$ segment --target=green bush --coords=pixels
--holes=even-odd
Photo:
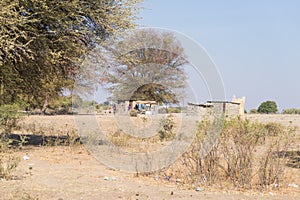
[[[300,109],[290,108],[292,109],[284,109],[282,113],[285,114],[300,114]]]
[[[255,109],[252,109],[248,112],[251,114],[257,114],[259,112]]]
[[[18,121],[22,118],[23,114],[19,112],[19,106],[15,104],[11,105],[1,105],[0,108],[0,127],[3,131],[5,133],[11,133],[12,130],[17,127],[17,125]]]
[[[168,113],[181,113],[181,108],[179,107],[172,107],[168,108]]]

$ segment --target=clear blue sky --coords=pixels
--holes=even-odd
[[[280,110],[287,108],[300,108],[300,1],[296,0],[185,0],[146,0],[143,4],[144,8],[140,14],[142,18],[139,23],[143,26],[148,27],[152,26],[173,29],[181,32],[191,37],[203,46],[208,52],[218,67],[224,82],[227,99],[230,100],[234,94],[238,97],[246,96],[246,110],[257,108],[261,102],[268,100],[275,100]]]

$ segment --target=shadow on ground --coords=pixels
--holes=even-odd
[[[300,169],[300,151],[284,151],[280,152],[280,154],[281,157],[286,157],[288,158],[287,165],[287,166],[292,168],[296,168]]]
[[[16,147],[21,146],[19,145],[25,146],[29,145],[36,146],[54,146],[58,145],[61,146],[65,146],[73,144],[82,144],[82,143],[79,137],[74,138],[66,135],[62,136],[52,136],[25,134],[1,134],[1,138],[3,138],[7,140],[11,146]]]
[[[1,134],[0,138],[3,138],[7,140],[11,146],[15,147],[19,147],[20,145],[25,146],[31,145],[32,146],[66,146],[74,144],[84,144],[83,140],[79,137],[71,137],[67,135],[59,136],[52,136],[25,134]],[[286,166],[293,168],[296,168],[300,169],[300,151],[281,151],[279,156],[283,158],[283,157],[288,158]],[[104,145],[108,143],[104,140],[98,141],[97,145]]]

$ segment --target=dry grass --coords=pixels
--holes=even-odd
[[[287,156],[292,157],[294,151],[299,151],[300,139],[299,129],[295,130],[296,136],[291,144],[287,140],[284,146],[280,146],[278,142],[285,140],[282,136],[278,137],[282,130],[287,126],[300,126],[300,116],[290,115],[252,115],[245,115],[245,119],[249,119],[248,125],[241,125],[241,131],[250,124],[252,128],[246,131],[252,130],[253,136],[245,135],[239,138],[240,130],[228,129],[226,138],[231,138],[215,145],[211,152],[205,158],[200,158],[197,154],[201,146],[195,144],[203,139],[205,130],[209,124],[206,120],[201,124],[203,133],[198,133],[197,139],[191,147],[190,151],[185,154],[169,168],[165,169],[160,172],[160,177],[172,177],[173,180],[179,180],[178,183],[192,185],[212,185],[215,187],[228,188],[232,187],[251,188],[276,188],[280,185],[286,185],[290,182],[295,182],[300,186],[300,182],[294,177],[299,177],[299,169],[291,168],[300,164],[296,154],[296,160],[288,166],[283,165],[286,160],[280,158]],[[172,140],[172,136],[162,141],[158,134],[149,138],[139,138],[131,136],[119,128],[116,120],[113,115],[97,115],[98,121],[108,140],[117,146],[129,152],[139,152],[154,151],[162,147]],[[65,116],[31,116],[23,120],[20,124],[21,129],[17,133],[37,134],[57,136],[70,135],[75,139],[77,135],[75,131],[75,123],[72,115]],[[136,117],[129,118],[134,126],[147,127],[153,122],[146,116],[143,115]],[[170,117],[175,123],[172,131],[175,133],[179,130],[180,119],[176,114]],[[288,153],[283,156],[279,157],[279,152],[290,152],[292,152],[291,155]],[[263,123],[265,127],[263,134],[261,127]],[[260,134],[264,135],[256,138]]]

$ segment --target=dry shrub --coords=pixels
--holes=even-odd
[[[138,111],[133,109],[131,111],[130,109],[129,115],[132,117],[137,117],[138,115]]]
[[[17,124],[20,119],[22,118],[23,114],[19,112],[19,108],[18,105],[14,104],[12,105],[1,105],[0,108],[0,128],[3,132],[5,132],[0,135],[0,178],[9,178],[9,177],[11,173],[18,165],[19,161],[19,157],[13,155],[13,153],[14,149],[10,147],[12,147],[12,143],[15,142],[7,137],[7,135],[11,133],[13,130],[17,128]],[[22,145],[22,143],[19,143],[20,148]]]
[[[159,136],[161,141],[166,140],[167,140],[174,137],[175,134],[174,129],[175,123],[173,118],[171,118],[173,117],[169,115],[166,117],[161,119],[160,123],[160,127],[162,127],[159,131]]]
[[[278,187],[283,175],[286,158],[283,152],[287,151],[288,146],[291,142],[295,134],[295,129],[274,123],[265,125],[257,122],[252,122],[238,118],[232,118],[225,121],[221,134],[217,139],[215,143],[208,153],[203,156],[202,149],[205,148],[205,142],[210,135],[211,122],[207,119],[202,120],[199,126],[198,132],[193,143],[188,151],[170,167],[164,171],[164,175],[173,177],[175,179],[180,179],[184,184],[195,185],[231,185],[236,188],[243,188],[247,189],[258,188],[266,188],[272,185]]]
[[[283,131],[284,133],[284,126],[278,123],[272,122],[270,122],[266,124],[265,127],[267,132],[267,136],[277,136],[281,134]]]
[[[287,164],[288,159],[288,149],[295,141],[295,131],[296,131],[295,127],[285,127],[279,124],[273,123],[269,123],[265,126],[269,135],[266,139],[266,150],[259,162],[258,176],[259,178],[258,184],[263,188],[270,187],[268,186],[278,187],[283,178],[284,168],[285,164]]]
[[[18,165],[20,161],[19,157],[18,157],[13,154],[15,150],[11,148],[11,140],[8,139],[5,134],[2,134],[0,137],[0,178],[3,178],[8,179],[13,171]]]
[[[256,122],[251,122],[248,120],[242,120],[238,118],[236,119],[231,119],[225,122],[225,125],[220,138],[219,137],[220,149],[222,158],[225,162],[222,168],[227,176],[235,187],[247,188],[251,188],[252,184],[252,180],[254,159],[254,155],[256,148],[260,142],[260,139],[264,137],[265,133],[265,130],[263,125]]]
[[[131,137],[131,136],[127,134],[122,132],[122,130],[117,130],[115,133],[111,134],[111,136],[109,140],[115,145],[119,147],[125,147],[129,145],[128,142]]]
[[[199,128],[196,134],[196,136],[188,151],[181,156],[175,163],[165,170],[163,172],[163,176],[170,177],[177,182],[180,183],[192,185],[196,184],[201,185],[212,185],[216,183],[220,180],[219,169],[219,162],[218,143],[214,144],[211,149],[207,150],[208,152],[204,158],[201,149],[205,149],[207,148],[203,141],[210,136],[211,127],[210,120],[204,119],[199,124]],[[211,138],[208,139],[211,140]]]

